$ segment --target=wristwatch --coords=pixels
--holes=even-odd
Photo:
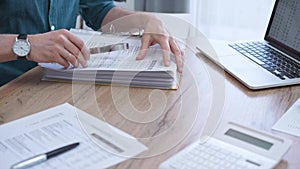
[[[13,46],[13,50],[14,54],[16,54],[18,61],[19,59],[23,60],[26,60],[28,55],[30,52],[30,44],[27,37],[27,34],[19,34]]]

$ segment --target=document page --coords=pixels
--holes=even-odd
[[[276,130],[290,134],[300,137],[300,122],[300,97],[287,112],[280,118],[272,128],[272,129]]]
[[[66,103],[38,113],[0,126],[0,159],[1,169],[9,169],[14,164],[30,157],[47,152],[72,143],[78,142],[81,144],[73,149],[32,167],[35,169],[48,169],[52,168],[67,169],[93,169],[106,168],[112,166],[136,155],[148,149],[136,139],[131,136],[112,126]]]

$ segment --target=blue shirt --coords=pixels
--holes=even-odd
[[[83,18],[88,26],[95,30],[99,30],[105,16],[110,9],[114,7],[113,0],[0,0],[0,34],[31,34],[44,33],[55,29],[55,30],[64,28],[67,29],[74,28],[76,23],[77,16],[80,14]],[[0,63],[0,86],[22,74],[37,65],[36,62],[16,60],[3,63]]]

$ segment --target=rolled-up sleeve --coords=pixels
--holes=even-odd
[[[107,13],[114,7],[115,7],[113,0],[81,0],[80,3],[80,14],[83,18],[88,26],[95,30],[99,30],[100,29],[104,18]]]

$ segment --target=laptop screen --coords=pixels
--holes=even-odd
[[[273,45],[278,48],[284,52],[286,52],[293,57],[298,60],[300,60],[300,1],[298,0],[276,0],[275,6],[272,14],[270,23],[269,23],[265,39]]]

